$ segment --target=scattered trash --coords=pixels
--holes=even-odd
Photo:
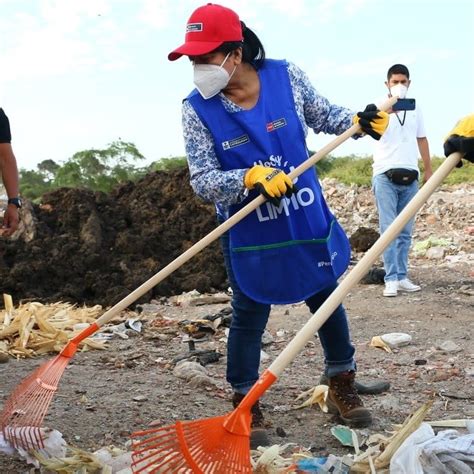
[[[132,464],[131,452],[125,451],[120,449],[113,446],[107,446],[109,447],[104,447],[94,452],[93,455],[106,467],[110,468],[112,474],[132,474],[131,468],[131,462]],[[106,474],[105,468],[102,474]]]
[[[207,319],[187,320],[180,321],[178,324],[179,328],[186,334],[194,339],[198,339],[203,338],[211,334],[215,334],[216,330],[220,325],[222,319],[218,318],[213,321]]]
[[[343,446],[347,446],[354,447],[356,453],[360,452],[359,451],[359,442],[358,437],[356,432],[348,427],[343,425],[338,425],[331,427],[330,432]]]
[[[211,385],[217,385],[216,381],[209,377],[208,373],[205,367],[196,362],[188,361],[184,361],[178,364],[177,364],[173,371],[173,374],[178,377],[188,381],[193,387]]]
[[[211,350],[192,350],[185,354],[178,356],[173,359],[173,363],[177,363],[184,360],[195,359],[200,365],[205,366],[212,363],[218,362],[223,355],[213,349]]]
[[[135,331],[140,333],[142,329],[142,321],[141,321],[138,319],[127,319],[124,324],[126,328],[131,329]]]
[[[316,458],[304,459],[297,462],[297,472],[306,473],[310,473],[315,472],[320,473],[343,474],[348,474],[350,471],[352,463],[353,462],[349,456],[339,457],[329,454],[329,456]]]
[[[383,342],[385,342],[392,349],[405,346],[410,344],[413,338],[409,334],[403,333],[387,333],[380,336]]]
[[[389,353],[393,352],[392,351],[389,345],[384,341],[382,339],[380,336],[375,336],[371,339],[370,346],[370,347],[379,348],[383,349],[384,350]]]
[[[474,434],[461,435],[455,430],[444,430],[435,434],[430,424],[422,422],[421,426],[408,437],[394,454],[390,463],[390,474],[422,474],[427,472],[440,473],[470,473],[474,464]]]
[[[101,333],[104,334],[110,333],[110,334],[119,336],[123,339],[128,339],[132,335],[136,334],[141,333],[142,327],[142,322],[138,319],[127,319],[126,321],[115,325],[107,326],[103,329]]]
[[[329,388],[327,385],[319,385],[311,389],[300,394],[295,400],[299,400],[308,396],[310,397],[304,402],[300,405],[294,408],[298,409],[313,405],[318,404],[320,408],[324,413],[328,413],[328,407],[326,402]]]
[[[213,315],[208,315],[202,318],[203,319],[211,321],[215,321],[216,319],[220,318],[220,326],[222,326],[228,328],[230,327],[232,319],[232,309],[229,305],[229,307],[224,308],[217,313]]]
[[[230,302],[231,298],[227,293],[219,293],[208,295],[203,295],[196,290],[191,291],[177,296],[172,297],[169,299],[172,304],[179,306],[196,306],[214,304],[221,304]]]
[[[87,326],[95,321],[102,311],[102,307],[98,305],[91,307],[78,308],[74,305],[60,302],[47,305],[37,302],[30,302],[14,308],[10,295],[4,295],[6,309],[0,312],[0,342],[3,342],[2,351],[14,357],[32,357],[51,352],[60,352],[69,339],[81,331],[77,327]],[[91,338],[87,338],[79,344],[83,350],[94,349],[105,349],[104,342]]]
[[[262,346],[266,346],[272,344],[274,341],[274,339],[272,335],[266,330],[264,330],[264,332],[262,336],[262,342],[261,340]]]
[[[403,424],[389,439],[382,436],[371,437],[366,443],[368,447],[366,451],[361,453],[354,458],[354,463],[351,467],[351,472],[358,472],[362,473],[371,472],[377,472],[389,466],[391,458],[408,436],[418,429],[432,405],[433,401],[429,401],[424,404],[408,417]]]
[[[292,457],[284,457],[283,455],[286,450],[296,444],[291,443],[283,445],[274,445],[266,448],[264,447],[260,447],[256,450],[251,451],[251,461],[254,473],[267,474],[277,474],[283,472],[294,464]]]
[[[37,468],[42,464],[52,459],[65,457],[66,451],[66,443],[62,435],[59,431],[44,427],[40,429],[40,434],[44,447],[39,450],[33,450],[27,451],[21,447],[15,448],[4,437],[4,433],[0,430],[0,451],[8,455],[12,455],[16,453],[29,464],[31,464]],[[8,434],[19,439],[24,435],[27,427],[17,428],[9,428],[8,425],[5,429]]]

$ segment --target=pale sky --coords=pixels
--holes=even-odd
[[[192,88],[192,67],[186,58],[173,62],[167,61],[167,54],[183,42],[186,22],[193,10],[206,2],[191,0],[0,0],[0,104],[10,117],[14,148],[20,168],[32,169],[45,158],[63,162],[79,150],[104,147],[118,138],[135,143],[149,163],[163,157],[184,155],[181,125],[181,101]],[[388,67],[400,61],[410,68],[412,83],[408,96],[415,97],[423,112],[432,154],[441,155],[443,137],[460,117],[474,112],[474,1],[467,0],[221,0],[220,4],[233,8],[262,41],[270,58],[290,60],[307,72],[315,88],[333,103],[358,110],[386,93],[384,82]],[[373,142],[369,137],[356,141],[350,140],[336,150],[334,155],[371,154]],[[309,133],[308,145],[314,150],[329,142],[333,137]]]

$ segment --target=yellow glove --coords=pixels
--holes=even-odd
[[[444,144],[444,151],[446,157],[457,151],[464,154],[463,158],[471,162],[474,162],[474,114],[471,114],[458,121],[456,125],[449,134]],[[461,160],[458,166],[462,166]]]
[[[379,140],[387,128],[389,123],[389,115],[385,112],[378,110],[374,104],[369,104],[363,112],[358,112],[353,118],[353,124],[359,124],[362,130],[376,140]]]
[[[246,172],[244,179],[244,184],[249,189],[256,189],[268,199],[275,204],[278,205],[279,201],[283,195],[290,196],[296,189],[288,175],[279,169],[259,165],[255,165]]]

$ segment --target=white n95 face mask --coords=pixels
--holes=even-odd
[[[395,84],[397,85],[391,87],[390,90],[391,95],[393,96],[397,96],[402,99],[406,97],[407,92],[408,88],[405,85],[401,84]]]
[[[232,76],[235,71],[235,67],[231,75],[223,68],[223,66],[230,55],[229,52],[220,66],[211,64],[194,64],[194,84],[204,99],[208,99],[213,97],[226,87]]]

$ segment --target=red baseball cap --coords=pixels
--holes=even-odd
[[[191,14],[186,26],[185,43],[171,52],[168,56],[169,61],[173,61],[184,55],[191,56],[197,56],[209,53],[220,46],[225,42],[238,41],[243,41],[242,27],[238,15],[231,9],[216,4],[208,3],[208,4],[198,8]]]

